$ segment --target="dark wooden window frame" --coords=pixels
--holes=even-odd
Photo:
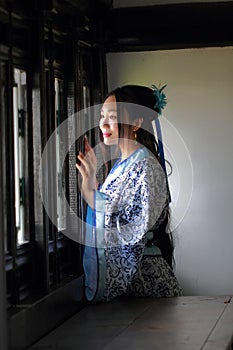
[[[1,158],[4,170],[0,185],[5,200],[1,201],[5,221],[1,225],[2,231],[8,235],[7,241],[8,251],[5,255],[5,268],[8,284],[8,314],[9,348],[20,349],[27,346],[77,311],[84,305],[83,300],[82,271],[80,257],[80,246],[71,241],[51,223],[39,200],[38,179],[38,158],[35,162],[35,155],[37,151],[41,153],[55,125],[55,112],[53,102],[53,90],[54,78],[62,79],[64,83],[64,119],[68,113],[68,96],[73,99],[72,105],[75,113],[81,106],[82,92],[82,84],[89,82],[93,90],[92,103],[100,102],[106,90],[106,75],[104,59],[104,48],[95,40],[90,31],[82,28],[83,24],[88,23],[86,16],[80,13],[76,20],[71,12],[54,12],[51,8],[43,9],[44,4],[36,1],[30,2],[24,1],[28,6],[24,9],[17,3],[12,1],[0,5],[0,25],[2,32],[0,43],[0,61],[5,63],[7,89],[6,96],[6,105],[7,111],[1,121],[1,132],[3,148],[5,155],[1,151]],[[14,222],[14,169],[13,165],[14,153],[12,144],[13,122],[13,102],[12,93],[14,68],[25,70],[27,74],[28,96],[27,100],[28,118],[28,147],[26,151],[28,159],[28,172],[27,193],[30,194],[29,202],[28,226],[29,242],[16,247],[16,232]],[[81,82],[77,72],[83,70],[78,66],[79,58],[78,42],[85,42],[92,61],[96,59],[97,65],[95,71],[90,74],[82,74],[86,78]],[[1,283],[1,290],[0,297],[2,302],[5,291],[4,283]],[[71,177],[69,165],[65,163],[67,178]],[[57,314],[47,312],[57,305]],[[70,189],[67,180],[66,189],[69,202]],[[46,72],[49,89],[46,93]],[[46,35],[48,46],[44,45]],[[3,321],[7,316],[2,312]],[[37,131],[35,125],[40,125]],[[48,240],[49,234],[52,239]],[[5,276],[2,272],[1,278]]]

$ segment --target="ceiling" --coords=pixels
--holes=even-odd
[[[233,16],[233,1],[185,0],[113,0],[113,7],[104,18],[105,32],[105,44],[108,51],[129,51],[159,49],[171,49],[197,47],[220,46],[232,46],[233,40],[233,28],[232,24]]]
[[[116,8],[136,7],[148,6],[157,5],[168,4],[187,3],[199,3],[218,2],[226,2],[226,0],[113,0],[113,7]],[[228,0],[230,1],[232,0]]]

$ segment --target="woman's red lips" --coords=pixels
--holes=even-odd
[[[103,136],[105,137],[109,137],[113,134],[109,133],[103,133]]]

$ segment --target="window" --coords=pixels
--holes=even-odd
[[[5,143],[6,137],[6,127],[7,105],[7,78],[6,63],[2,61],[0,61],[0,111],[1,133],[1,143],[3,148]],[[9,251],[8,250],[7,243],[7,208],[3,206],[3,219],[2,226],[4,229],[4,240],[5,252]],[[7,174],[6,165],[6,152],[2,152],[2,162],[1,167],[2,165],[2,171],[3,187],[5,190],[7,186],[6,183],[6,172]],[[2,190],[3,195],[2,202],[6,204],[6,191]]]
[[[56,167],[57,171],[56,175],[57,177],[57,218],[58,230],[64,230],[66,227],[66,215],[64,202],[65,186],[65,180],[66,178],[65,169],[61,163],[61,159],[63,159],[63,153],[65,148],[65,144],[66,140],[61,140],[59,133],[59,128],[58,128],[63,120],[63,115],[62,117],[63,109],[63,82],[61,79],[55,78],[55,106],[56,128]],[[63,167],[64,171],[60,171]]]
[[[7,303],[11,325],[11,336],[10,342],[18,347],[25,347],[28,338],[37,338],[42,329],[33,327],[35,311],[38,317],[37,323],[43,323],[45,313],[47,318],[43,328],[48,330],[55,326],[54,315],[49,315],[45,310],[56,304],[63,318],[71,314],[77,306],[77,298],[82,298],[82,269],[81,258],[82,248],[79,242],[69,238],[68,231],[71,225],[65,212],[63,197],[65,195],[73,215],[83,213],[81,196],[77,188],[77,172],[75,166],[77,151],[77,142],[73,142],[63,164],[66,142],[74,140],[79,126],[75,113],[80,109],[89,107],[91,103],[99,101],[102,89],[101,71],[99,62],[104,60],[104,55],[100,56],[98,46],[96,50],[95,73],[93,69],[93,52],[91,44],[87,45],[87,50],[80,53],[76,46],[81,33],[77,32],[73,22],[73,15],[49,10],[47,6],[28,6],[26,11],[22,6],[13,6],[1,5],[0,26],[2,30],[0,41],[0,121],[1,147],[0,151],[1,165],[1,204],[3,215],[1,222],[2,232],[1,238],[5,245],[5,271],[6,275]],[[56,137],[51,154],[52,162],[48,162],[48,169],[44,178],[43,189],[54,194],[54,198],[49,198],[49,204],[55,214],[54,224],[46,211],[41,198],[40,176],[41,166],[41,158],[48,140],[55,130]],[[59,131],[59,126],[68,116],[67,141]],[[88,127],[92,121],[88,112],[86,120]],[[27,317],[27,327],[20,327]],[[44,305],[38,308],[40,302]],[[11,315],[18,316],[11,319]],[[81,58],[82,64],[78,65]]]
[[[75,114],[80,109],[87,109],[83,123],[91,130],[93,119],[87,108],[100,98],[101,84],[100,71],[97,65],[93,65],[93,51],[91,45],[78,48],[76,36],[59,28],[59,23],[47,12],[37,21],[23,16],[15,16],[14,9],[12,13],[6,13],[5,42],[0,44],[0,100],[1,134],[2,146],[1,150],[2,170],[2,199],[4,214],[2,225],[4,232],[7,292],[8,308],[13,312],[26,305],[30,304],[68,282],[82,276],[81,249],[80,242],[69,238],[68,232],[72,222],[66,212],[64,195],[69,203],[71,215],[83,215],[83,203],[77,184],[77,171],[75,167],[77,152],[77,141],[74,142],[67,155],[65,154],[69,140],[73,140],[80,126]],[[48,140],[55,130],[55,141],[51,151],[43,184],[44,194],[52,193],[54,198],[48,197],[49,204],[55,217],[54,223],[50,218],[41,200],[40,175],[41,158]],[[59,127],[68,117],[67,138],[59,132]],[[96,50],[97,62],[100,58]],[[88,135],[90,140],[96,135]],[[25,45],[21,44],[25,37]]]
[[[19,245],[29,241],[29,236],[25,226],[26,222],[25,214],[25,188],[26,174],[25,172],[26,168],[25,145],[26,132],[27,114],[27,80],[26,71],[15,68],[14,71],[13,102],[13,112],[14,134],[14,163],[15,185],[15,223],[17,231],[17,244]]]

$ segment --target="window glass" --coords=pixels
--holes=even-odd
[[[0,106],[1,130],[2,146],[5,141],[5,137],[6,139],[5,125],[7,113],[7,99],[6,92],[7,94],[6,79],[6,66],[4,62],[0,62]],[[7,246],[7,241],[8,239],[6,226],[7,228],[6,218],[7,216],[6,209],[5,207],[3,208],[4,212],[2,219],[4,220],[4,224],[3,222],[1,226],[5,228],[4,233],[5,234],[4,239],[5,251],[7,252],[8,251]],[[5,180],[6,182],[6,170],[5,166],[6,162],[6,152],[2,152],[2,176],[4,183],[4,185],[6,185]],[[2,202],[6,201],[5,197]]]
[[[55,103],[56,125],[56,158],[57,180],[57,214],[58,230],[62,230],[66,228],[65,201],[64,202],[65,190],[65,169],[62,163],[62,159],[64,159],[63,155],[65,147],[65,141],[60,138],[59,132],[59,128],[58,128],[62,121],[63,117],[62,115],[63,109],[62,102],[63,104],[63,81],[55,78]]]
[[[15,187],[15,222],[17,230],[17,244],[19,245],[24,243],[28,241],[28,239],[25,228],[25,160],[25,139],[27,107],[27,86],[26,71],[15,68],[14,71],[13,101],[13,111],[14,133],[14,165]]]

